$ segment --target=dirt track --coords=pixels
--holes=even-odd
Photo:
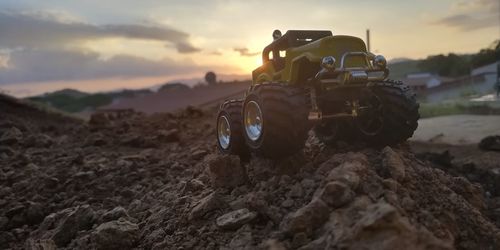
[[[473,144],[477,144],[483,138],[487,136],[500,133],[500,116],[490,115],[452,115],[447,116],[428,118],[419,120],[419,126],[415,134],[411,140],[416,141],[450,144],[454,145]]]
[[[311,135],[303,153],[276,162],[252,156],[249,162],[241,162],[238,157],[222,156],[215,151],[213,112],[190,109],[174,114],[159,114],[148,116],[132,112],[114,113],[96,115],[87,123],[54,114],[49,114],[0,96],[0,248],[52,249],[56,247],[70,249],[366,249],[499,249],[500,233],[496,223],[500,217],[490,211],[500,208],[494,193],[486,197],[482,186],[471,183],[459,173],[452,173],[428,161],[417,158],[407,145],[374,149],[340,144],[333,148],[325,147]]]

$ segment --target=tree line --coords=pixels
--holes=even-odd
[[[495,40],[489,48],[482,49],[476,54],[459,55],[459,54],[450,53],[446,55],[441,54],[437,55],[429,56],[425,59],[420,61],[417,66],[420,70],[437,74],[443,76],[455,77],[459,76],[468,75],[472,69],[493,63],[500,60],[500,40]]]

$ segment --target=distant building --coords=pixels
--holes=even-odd
[[[498,61],[496,62],[491,64],[476,68],[471,71],[471,76],[476,76],[490,74],[494,75],[498,75],[499,71],[498,73],[500,62],[500,61]]]
[[[405,80],[404,78],[404,82],[408,85],[416,92],[422,92],[427,90],[428,89],[434,88],[439,86],[445,82],[448,82],[454,80],[451,78],[443,77],[433,74],[426,72],[418,72],[420,73],[415,73],[407,74]]]

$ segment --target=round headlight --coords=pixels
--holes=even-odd
[[[324,69],[329,70],[334,70],[335,68],[335,63],[336,61],[334,57],[332,56],[327,56],[322,59],[322,61],[321,65]]]
[[[373,62],[374,66],[378,68],[385,69],[387,66],[387,62],[384,56],[380,55],[378,55],[374,57]]]
[[[281,31],[276,29],[276,31],[275,29],[272,35],[273,36],[273,40],[276,40],[282,37],[282,35]]]

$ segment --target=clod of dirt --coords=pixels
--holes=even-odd
[[[301,208],[295,212],[286,217],[281,226],[282,230],[287,233],[293,234],[301,232],[305,232],[309,234],[314,230],[322,226],[323,223],[328,219],[329,215],[329,209],[326,203],[319,199],[314,199],[305,206]]]
[[[117,220],[104,223],[98,226],[92,233],[91,240],[96,249],[100,249],[105,250],[110,249],[115,249],[119,250],[124,249],[131,249],[136,243],[138,239],[139,227],[135,224],[125,220]]]
[[[192,220],[197,219],[212,211],[220,208],[224,206],[224,202],[216,192],[213,192],[210,194],[198,201],[196,205],[194,206],[189,215],[189,219]]]
[[[479,144],[479,148],[483,150],[500,151],[500,136],[498,135],[494,135],[496,136],[489,136],[482,139]]]
[[[246,172],[244,166],[241,166],[239,157],[230,155],[226,155],[222,156],[212,156],[208,161],[208,168],[211,181],[213,188],[232,188],[236,187],[245,183],[247,179]]]
[[[89,205],[84,205],[73,208],[65,209],[56,213],[51,214],[46,217],[45,218],[38,229],[34,234],[36,239],[51,239],[59,247],[63,247],[69,244],[75,237],[78,231],[90,229],[95,221],[95,213]]]
[[[169,130],[162,130],[158,131],[158,135],[156,138],[157,140],[165,142],[176,142],[180,141],[180,131],[177,129],[171,129]]]
[[[351,190],[346,184],[337,181],[333,181],[326,184],[324,188],[320,191],[319,198],[325,202],[329,206],[335,208],[340,207],[350,202],[354,198],[354,194]]]
[[[106,222],[114,220],[117,220],[123,217],[124,218],[128,218],[129,216],[124,207],[118,206],[111,210],[106,212],[102,215],[101,220],[102,222]]]
[[[404,164],[402,160],[398,154],[393,151],[391,147],[385,147],[382,151],[383,162],[382,163],[385,168],[389,171],[391,177],[395,180],[399,182],[403,182],[405,177],[405,171]]]
[[[254,212],[250,212],[248,209],[244,208],[242,209],[236,210],[225,214],[217,218],[216,222],[217,226],[223,229],[237,229],[245,224],[249,223],[257,217],[257,214]]]
[[[0,144],[10,145],[18,143],[20,143],[23,137],[23,133],[17,128],[16,127],[12,127],[4,132],[0,138]]]

